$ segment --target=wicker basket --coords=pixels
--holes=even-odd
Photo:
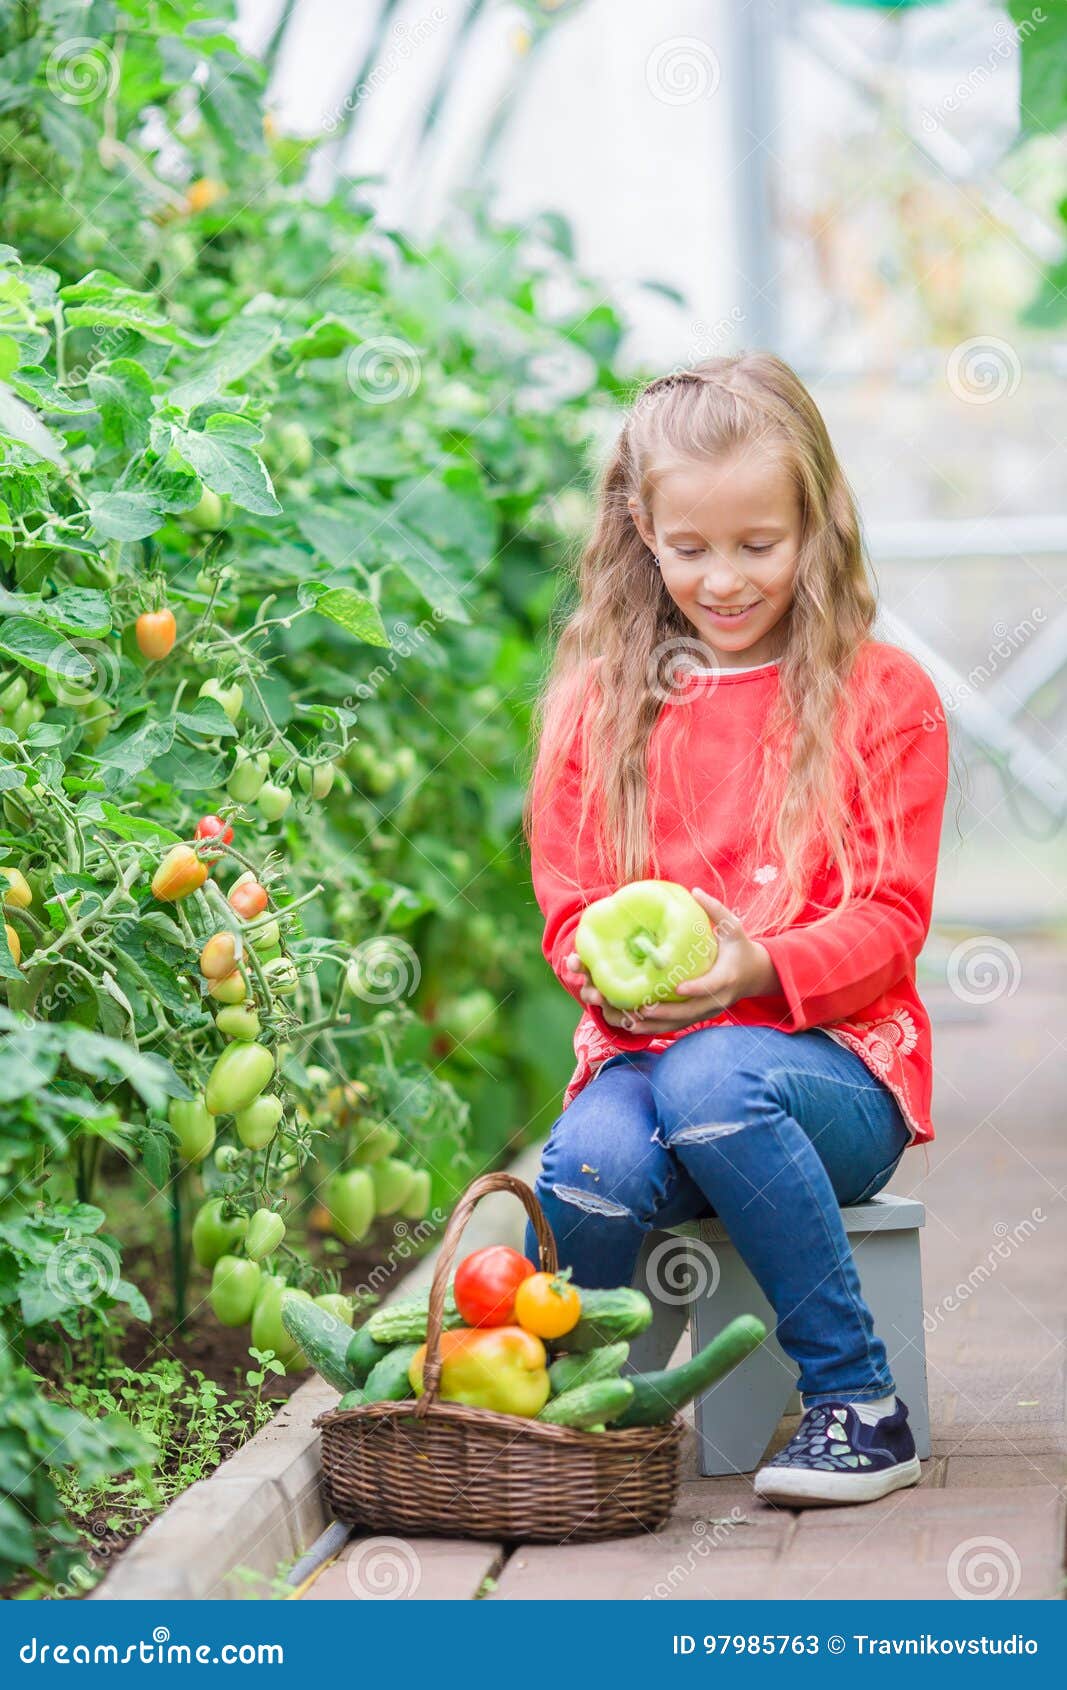
[[[328,1505],[340,1520],[385,1531],[545,1542],[586,1541],[655,1530],[667,1520],[678,1491],[683,1423],[679,1415],[663,1426],[592,1433],[439,1400],[440,1342],[445,1291],[461,1234],[480,1197],[506,1189],[521,1199],[536,1229],[542,1270],[557,1270],[556,1243],[534,1192],[524,1182],[501,1172],[474,1181],[455,1207],[445,1233],[430,1292],[423,1395],[414,1401],[376,1403],[318,1416]]]

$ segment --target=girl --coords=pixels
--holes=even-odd
[[[947,777],[947,730],[938,692],[915,659],[870,637],[876,609],[852,498],[817,407],[795,374],[774,355],[721,356],[650,383],[629,414],[602,479],[594,528],[579,565],[579,604],[564,628],[540,706],[541,738],[525,816],[535,894],[546,921],[543,952],[564,987],[585,1006],[574,1037],[578,1063],[545,1150],[536,1191],[578,1285],[630,1284],[646,1231],[715,1212],[776,1311],[778,1339],[797,1366],[805,1413],[794,1439],[755,1476],[756,1494],[793,1505],[872,1500],[921,1476],[908,1423],[860,1288],[839,1210],[884,1188],[908,1143],[930,1140],[931,1026],[916,991],[914,964],[928,930]],[[621,1012],[594,989],[573,948],[582,909],[634,879],[671,879],[691,889],[711,918],[720,948],[711,970],[677,988],[684,999]]]

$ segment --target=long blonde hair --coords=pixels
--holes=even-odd
[[[794,371],[771,353],[754,352],[712,359],[649,383],[632,406],[600,478],[594,527],[570,577],[578,604],[565,622],[535,710],[537,761],[524,806],[524,828],[532,853],[538,852],[538,819],[568,758],[577,758],[581,799],[575,838],[580,841],[592,817],[597,879],[616,885],[659,875],[649,818],[649,745],[657,720],[672,701],[655,679],[663,656],[700,648],[694,629],[671,597],[629,511],[631,497],[649,509],[649,470],[667,462],[708,460],[752,447],[778,455],[792,475],[801,514],[801,540],[775,702],[762,735],[747,873],[776,855],[784,872],[749,893],[746,907],[734,906],[751,933],[781,931],[810,903],[812,876],[830,867],[838,900],[813,910],[818,915],[874,891],[897,825],[889,768],[868,768],[857,751],[860,728],[892,727],[892,700],[847,686],[871,632],[877,605],[864,554],[854,502],[817,407]]]

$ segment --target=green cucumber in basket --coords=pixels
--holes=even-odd
[[[315,1302],[292,1296],[282,1298],[281,1319],[286,1332],[294,1339],[312,1367],[336,1389],[345,1393],[358,1383],[347,1364],[347,1353],[353,1337],[351,1327]]]
[[[387,1355],[373,1367],[363,1387],[364,1402],[391,1401],[401,1401],[415,1396],[409,1377],[410,1364],[417,1351],[422,1347],[420,1343],[407,1343],[390,1350]]]
[[[348,1371],[355,1386],[362,1386],[375,1364],[388,1354],[389,1346],[380,1344],[371,1336],[365,1325],[351,1334],[345,1358]]]
[[[746,1315],[732,1320],[714,1340],[689,1360],[676,1368],[626,1376],[633,1389],[632,1401],[614,1421],[614,1429],[665,1424],[681,1408],[727,1373],[760,1345],[766,1336],[766,1327],[757,1317]]]
[[[336,1410],[345,1410],[361,1406],[366,1402],[365,1392],[358,1388],[354,1388],[343,1395],[336,1406]]]
[[[615,1378],[598,1380],[569,1390],[548,1402],[537,1417],[542,1422],[578,1429],[589,1429],[621,1415],[632,1400],[634,1393],[633,1384],[627,1379]]]
[[[383,1345],[420,1342],[426,1340],[429,1296],[428,1290],[420,1296],[377,1309],[368,1318],[365,1328],[371,1338]],[[464,1324],[456,1306],[451,1284],[446,1291],[444,1302],[442,1330],[455,1329]]]
[[[582,1315],[574,1328],[548,1345],[553,1352],[582,1353],[636,1337],[651,1325],[653,1313],[652,1306],[646,1294],[632,1288],[604,1289],[579,1289],[582,1307]]]
[[[598,1347],[583,1354],[561,1356],[550,1365],[549,1374],[552,1395],[557,1396],[580,1385],[618,1376],[629,1355],[629,1342],[621,1341],[615,1344]]]

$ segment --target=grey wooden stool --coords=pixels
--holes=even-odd
[[[755,1471],[784,1413],[800,1411],[795,1366],[776,1341],[774,1313],[718,1220],[712,1217],[648,1234],[633,1283],[648,1294],[655,1311],[652,1327],[633,1342],[626,1372],[666,1367],[687,1323],[691,1321],[693,1351],[703,1348],[735,1315],[757,1314],[768,1327],[768,1339],[738,1367],[695,1401],[701,1473],[708,1476]],[[906,1406],[920,1461],[931,1455],[919,1236],[926,1215],[922,1202],[883,1193],[867,1203],[841,1211],[875,1330],[885,1344],[896,1387]]]

